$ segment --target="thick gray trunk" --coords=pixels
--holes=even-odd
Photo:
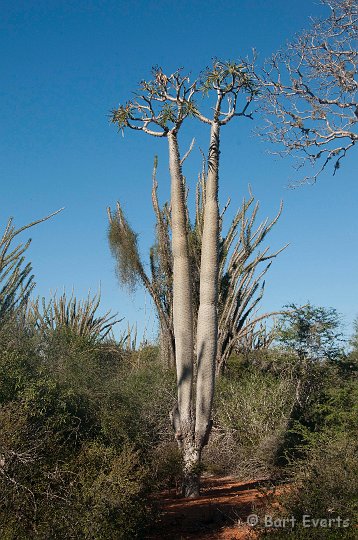
[[[200,278],[200,299],[197,328],[197,383],[195,439],[197,447],[202,448],[207,442],[211,425],[211,415],[215,381],[215,368],[217,348],[218,326],[217,304],[218,292],[218,273],[219,269],[218,258],[219,228],[218,187],[219,141],[220,125],[215,121],[211,128],[205,203],[202,239]]]
[[[200,473],[201,451],[194,444],[192,440],[184,441],[183,454],[184,467],[183,470],[183,477],[182,494],[184,497],[197,498],[200,494]]]
[[[187,230],[184,186],[181,168],[177,137],[175,132],[168,132],[169,154],[169,163],[171,179],[171,206],[172,228],[173,276],[173,322],[175,341],[175,349],[177,377],[178,401],[178,410],[181,432],[179,436],[186,440],[193,431],[192,405],[193,349],[193,318],[192,289],[190,265]]]

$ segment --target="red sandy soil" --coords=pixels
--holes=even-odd
[[[182,498],[167,491],[160,494],[156,500],[159,510],[159,517],[156,525],[145,539],[150,540],[231,540],[257,539],[257,534],[254,528],[246,524],[247,515],[256,514],[258,509],[263,506],[263,491],[257,488],[267,485],[267,481],[238,482],[234,477],[211,477],[203,480],[201,497],[197,499]]]

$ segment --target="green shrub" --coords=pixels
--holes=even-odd
[[[13,332],[0,333],[0,367],[4,376],[0,378],[0,538],[6,540],[51,539],[128,539],[140,537],[144,528],[150,523],[149,486],[153,481],[154,475],[148,467],[155,444],[151,439],[154,432],[159,441],[162,423],[157,424],[163,376],[154,372],[152,377],[137,370],[127,371],[129,363],[112,342],[105,342],[95,345],[84,336],[73,336],[53,330],[45,335],[25,327],[21,330],[13,320]],[[134,399],[138,389],[140,396]],[[111,400],[116,392],[117,400]]]
[[[281,528],[275,531],[266,531],[270,537],[278,538],[309,539],[313,538],[322,539],[336,539],[340,538],[355,539],[358,510],[357,490],[358,476],[357,440],[354,434],[326,430],[310,440],[305,450],[306,454],[304,458],[292,463],[293,475],[293,483],[286,493],[279,498],[281,511],[274,516],[281,518],[295,516],[295,528],[289,527]],[[331,526],[325,527],[310,527],[304,526],[304,515],[311,517],[305,519],[322,519],[331,520]],[[343,520],[347,520],[347,527],[343,527]],[[337,518],[341,519],[340,526],[337,526]]]
[[[353,372],[346,371],[344,358],[342,362],[307,362],[305,366],[305,372],[296,378],[299,382],[296,401],[292,410],[286,433],[279,452],[281,465],[286,465],[289,461],[303,456],[307,445],[320,433],[328,429],[333,431],[350,433],[358,429],[358,382]]]
[[[164,442],[156,447],[153,453],[151,464],[151,468],[154,475],[156,489],[170,489],[174,488],[177,493],[182,482],[183,462],[182,455],[176,442],[172,441],[173,442]]]
[[[173,406],[175,396],[174,385],[174,374],[162,366],[156,357],[149,362],[137,364],[136,359],[138,352],[125,359],[115,377],[109,383],[101,403],[101,411],[102,431],[107,440],[113,444],[130,441],[143,450],[152,448],[164,441],[172,441],[173,437],[169,424],[169,412]],[[149,348],[149,358],[152,352]],[[117,411],[113,415],[113,409]],[[133,365],[133,355],[135,360]]]
[[[147,501],[149,473],[148,469],[141,464],[139,454],[130,447],[125,447],[119,452],[115,449],[106,447],[97,443],[93,443],[84,447],[75,464],[75,468],[78,472],[78,489],[76,502],[79,509],[77,518],[80,522],[80,530],[84,539],[118,539],[137,538],[140,532],[146,528],[150,522],[150,507]]]

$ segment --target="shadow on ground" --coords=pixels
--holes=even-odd
[[[272,485],[269,480],[254,481],[243,483],[231,477],[204,479],[201,498],[196,499],[188,499],[182,498],[177,495],[166,492],[161,493],[156,500],[158,507],[159,515],[156,526],[146,538],[146,540],[161,540],[165,539],[178,540],[214,540],[218,539],[231,540],[257,537],[255,533],[251,527],[247,526],[246,521],[247,516],[255,512],[262,504],[263,492],[261,488]]]

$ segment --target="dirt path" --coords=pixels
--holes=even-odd
[[[265,485],[266,481],[239,482],[231,477],[220,478],[212,477],[203,480],[202,496],[198,499],[185,499],[166,492],[160,494],[157,500],[160,514],[156,527],[147,538],[147,540],[234,540],[253,539],[257,537],[254,530],[246,524],[246,518],[262,505],[263,492],[258,487]]]

